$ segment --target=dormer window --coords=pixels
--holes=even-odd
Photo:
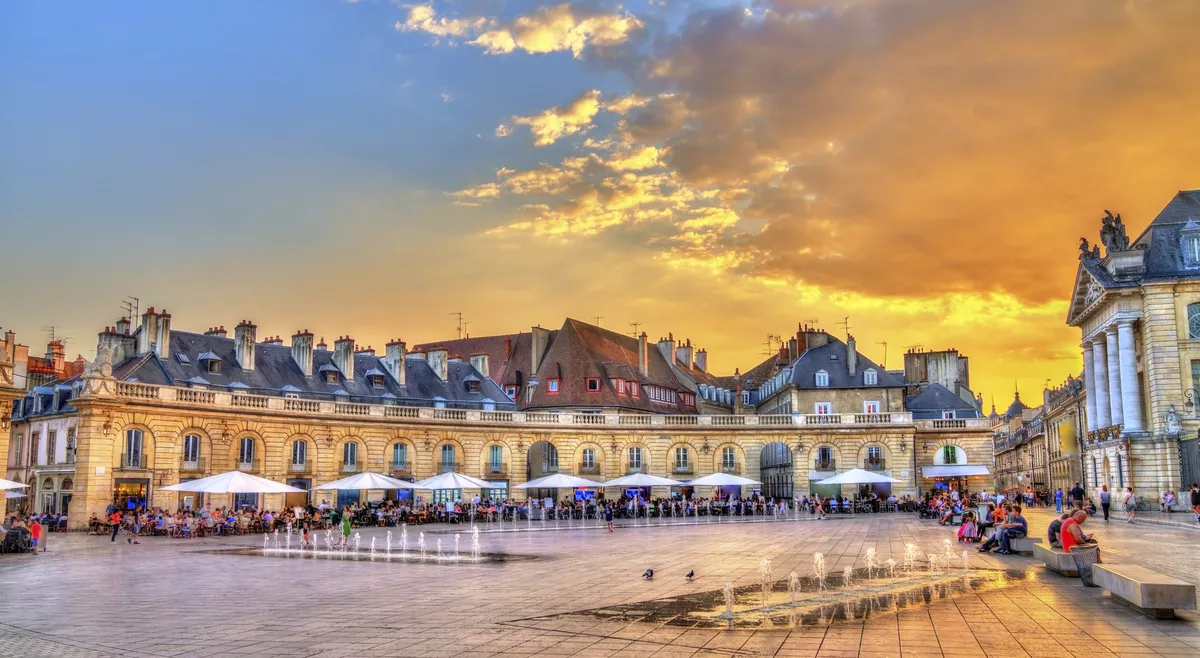
[[[1180,245],[1182,258],[1184,266],[1188,268],[1200,268],[1200,224],[1194,219],[1190,218],[1180,232]]]
[[[480,386],[481,384],[479,380],[471,379],[466,382],[466,387],[468,392],[473,393],[478,393],[480,390]]]
[[[207,373],[219,373],[220,369],[221,359],[214,353],[209,350],[198,355],[198,359],[201,365]]]
[[[550,395],[557,395],[559,391],[559,379],[555,378],[547,380],[547,393]]]
[[[384,388],[384,375],[371,375],[371,383],[373,388]]]
[[[815,375],[815,385],[818,387],[829,387],[829,373],[823,370],[819,370]]]
[[[600,379],[595,377],[590,377],[586,379],[586,390],[590,393],[595,393],[599,392],[601,388],[600,383]]]
[[[334,384],[338,383],[338,373],[332,370],[324,372],[326,383],[330,384]]]
[[[629,382],[629,394],[635,397],[639,396],[639,384],[636,382]]]
[[[878,385],[878,374],[874,369],[869,369],[864,372],[864,384],[869,386]]]
[[[515,399],[517,390],[515,385],[510,385],[505,387],[504,391],[506,396],[510,399]]]

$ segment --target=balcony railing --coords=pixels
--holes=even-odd
[[[443,462],[439,464],[439,473],[457,472],[461,472],[462,468],[462,463],[455,463]]]
[[[836,470],[836,459],[826,459],[816,458],[814,461],[814,470],[827,472]]]
[[[580,463],[578,469],[579,474],[601,474],[600,464],[594,462],[590,464]]]
[[[541,465],[541,473],[559,473],[559,467],[558,463],[551,463],[543,462]]]
[[[508,465],[505,463],[486,463],[482,472],[486,475],[504,475],[508,473]]]
[[[288,472],[295,474],[307,474],[312,472],[313,468],[313,462],[307,460],[300,462],[293,461],[288,464]]]
[[[627,463],[626,472],[628,474],[642,473],[644,470],[644,463],[634,463],[630,462],[632,463]]]
[[[121,457],[119,468],[123,470],[136,470],[145,469],[147,461],[145,454],[137,453],[131,454],[122,454]]]
[[[869,458],[864,461],[864,470],[873,471],[882,471],[886,469],[886,460],[883,458],[879,458],[871,459]]]
[[[391,461],[393,462],[389,462],[389,471],[395,474],[407,475],[412,473],[412,462],[407,461],[399,462]]]
[[[694,466],[690,463],[676,463],[673,465],[672,472],[675,474],[690,474],[694,472]]]
[[[236,464],[236,470],[243,472],[256,473],[261,469],[261,460],[243,461],[239,460]]]
[[[357,473],[363,471],[363,463],[360,461],[343,461],[339,463],[339,473]]]
[[[204,457],[197,457],[190,459],[186,457],[182,457],[180,463],[180,471],[189,473],[204,472],[206,469],[206,461]]]
[[[720,472],[730,474],[740,474],[742,471],[742,467],[740,463],[734,462],[727,463],[723,462],[720,467]]]

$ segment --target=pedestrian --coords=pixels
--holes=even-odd
[[[1070,491],[1070,495],[1074,509],[1083,509],[1083,501],[1085,493],[1080,484],[1080,482],[1076,481],[1074,486]]]
[[[1100,495],[1101,506],[1103,511],[1103,517],[1105,522],[1109,521],[1110,508],[1111,504],[1111,492],[1109,492],[1107,485],[1103,485]]]
[[[1135,520],[1135,508],[1137,503],[1137,499],[1131,487],[1126,487],[1126,489],[1123,500],[1127,522],[1132,524]]]
[[[1197,522],[1200,522],[1200,485],[1194,481],[1191,486],[1190,498],[1190,502]]]
[[[1062,514],[1063,498],[1063,492],[1061,488],[1057,488],[1054,496],[1056,513]]]
[[[307,520],[303,523],[302,530],[302,538],[301,547],[308,546],[311,540],[310,535],[310,526]]]
[[[111,538],[111,543],[115,543],[116,539],[121,528],[123,519],[121,511],[115,509],[109,518],[113,530]]]
[[[36,555],[39,551],[39,546],[42,535],[43,528],[38,517],[34,516],[30,525],[29,528],[31,539],[32,553]]]
[[[352,526],[351,517],[351,511],[348,506],[347,506],[342,516],[340,546],[347,546],[350,538]]]
[[[612,533],[614,531],[613,526],[613,522],[614,516],[612,507],[606,504],[604,514],[608,532]]]
[[[140,527],[141,517],[136,510],[132,515],[130,527],[130,532],[127,538],[127,543],[134,544],[140,544],[138,538],[140,531]]]

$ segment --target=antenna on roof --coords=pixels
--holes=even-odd
[[[457,317],[457,336],[459,340],[463,338],[464,329],[463,312],[453,312],[449,314]]]
[[[805,325],[812,329],[816,329],[816,328],[819,323],[819,318],[814,317],[810,318],[804,320]]]
[[[638,330],[642,323],[638,322],[632,322],[628,324],[634,329],[631,333],[632,336],[636,337],[640,336]]]
[[[887,353],[887,347],[888,343],[885,341],[881,341],[876,343],[883,346],[884,352],[883,360],[880,366],[886,371]]]
[[[777,344],[782,347],[783,342],[781,336],[778,335],[768,334],[764,343],[764,356],[770,356],[777,353],[779,348],[775,346]]]
[[[837,324],[843,326],[845,332],[848,338],[850,335],[850,329],[849,316],[846,316],[843,321],[838,322],[834,324]]]
[[[132,323],[136,323],[139,315],[140,307],[140,301],[138,297],[127,296],[120,306]]]
[[[593,316],[594,323],[597,327],[601,326],[601,321],[603,320],[603,316]]]

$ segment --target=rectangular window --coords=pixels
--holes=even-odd
[[[864,414],[879,414],[879,401],[864,401]]]
[[[505,387],[505,395],[510,399],[515,399],[516,395],[516,386],[511,385]]]
[[[881,458],[882,454],[882,446],[868,446],[867,451],[867,456],[870,461],[877,462]]]
[[[829,374],[825,371],[818,371],[815,375],[815,385],[818,387],[829,387]]]
[[[582,468],[591,470],[595,468],[595,450],[591,448],[585,448],[582,453]]]
[[[407,461],[407,444],[399,443],[393,446],[393,460],[394,468],[403,468]]]
[[[942,413],[942,419],[954,419],[956,416],[956,412],[953,410],[944,410]]]
[[[1193,390],[1200,391],[1200,360],[1192,360],[1191,364],[1192,386]]]
[[[56,456],[57,430],[48,430],[47,447],[46,459],[45,464],[57,464]]]
[[[283,394],[285,399],[299,399],[300,396],[299,393],[293,392],[287,392]]]
[[[629,387],[630,395],[635,397],[639,395],[639,384],[636,382],[630,382]]]
[[[821,415],[826,415],[832,413],[831,403],[825,402],[819,402],[814,405],[814,410],[816,414]]]
[[[503,447],[498,445],[494,445],[489,447],[489,465],[494,469],[499,468],[503,461]]]
[[[553,395],[557,394],[559,390],[559,379],[549,379],[547,383],[547,387],[548,394]]]
[[[199,461],[200,442],[200,436],[193,434],[185,435],[183,449],[183,461],[193,465]]]
[[[689,451],[687,447],[680,446],[676,448],[675,456],[676,468],[682,470],[688,468],[689,462]]]
[[[722,467],[724,471],[729,471],[736,467],[736,455],[735,450],[732,446],[727,446],[722,449]]]
[[[303,440],[297,440],[293,442],[292,460],[292,464],[297,465],[302,465],[306,463],[307,449],[307,441]]]
[[[586,390],[593,393],[600,391],[600,378],[593,378],[589,377],[586,381]]]
[[[641,447],[633,446],[628,449],[629,463],[629,468],[632,470],[640,470],[642,467],[642,451]]]

